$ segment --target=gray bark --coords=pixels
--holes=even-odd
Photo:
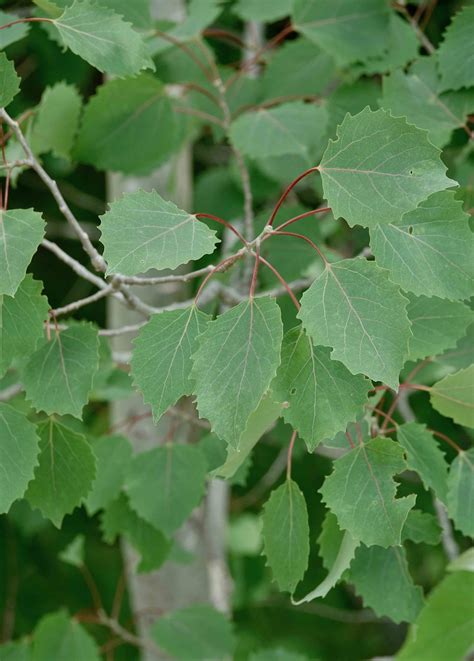
[[[227,486],[214,480],[209,485],[206,501],[181,528],[176,537],[178,544],[193,555],[193,561],[188,564],[166,563],[161,570],[144,575],[137,575],[135,571],[137,560],[135,551],[125,541],[122,546],[129,595],[139,637],[146,637],[151,623],[162,613],[195,603],[212,603],[215,607],[225,611],[229,610],[229,584],[224,545],[224,535],[227,522]],[[146,190],[157,189],[166,199],[172,199],[179,207],[192,210],[192,166],[190,149],[186,149],[173,162],[147,178],[125,177],[114,175],[109,178],[109,200],[115,199],[125,192],[130,192],[142,188]],[[166,415],[156,427],[150,417],[140,420],[128,434],[135,452],[142,452],[160,444],[169,432],[173,420]],[[148,304],[159,306],[186,298],[185,285],[172,283],[161,287],[140,288],[137,292]],[[139,416],[147,411],[139,394],[111,406],[112,424],[117,424],[133,416]],[[137,312],[126,309],[111,298],[108,304],[108,323],[111,328],[132,324],[143,319]],[[180,19],[182,14],[182,3],[177,1],[153,0],[152,4],[154,17]],[[172,439],[176,442],[189,442],[195,432],[194,426],[181,424]],[[113,338],[112,349],[117,352],[130,352],[132,336],[123,335]],[[149,649],[142,649],[142,661],[153,661],[169,658]],[[188,413],[193,412],[189,401],[183,405]],[[151,498],[154,490],[160,485],[152,485],[150,491]]]

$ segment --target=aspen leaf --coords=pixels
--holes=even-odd
[[[39,442],[35,425],[28,421],[25,415],[16,410],[7,404],[0,403],[0,465],[2,469],[2,478],[0,482],[0,513],[7,513],[14,501],[23,496],[29,482],[33,479],[34,469],[38,462]]]
[[[467,5],[456,14],[445,32],[444,39],[437,52],[438,64],[441,77],[440,91],[451,89],[456,90],[465,87],[474,86],[474,54],[472,48],[472,34],[474,27],[474,7]]]
[[[231,658],[235,645],[235,640],[231,624],[224,614],[207,605],[196,605],[167,613],[161,617],[152,625],[151,634],[157,644],[174,658],[183,661],[191,659],[198,661],[217,661],[221,659]]]
[[[20,78],[17,76],[13,62],[9,61],[4,52],[0,52],[0,107],[6,107],[10,103],[20,90]]]
[[[417,423],[411,422],[399,426],[397,434],[398,441],[406,451],[406,459],[408,468],[417,472],[424,484],[426,489],[432,489],[440,500],[445,503],[447,498],[447,485],[448,467],[443,453],[433,435],[427,430],[425,426]]]
[[[52,21],[58,32],[65,46],[85,60],[100,71],[122,77],[138,73],[141,69],[152,67],[152,63],[147,51],[145,43],[140,35],[114,11],[89,0],[76,0],[73,4],[67,7],[61,15]]]
[[[457,529],[467,536],[474,537],[474,450],[471,448],[470,450],[461,452],[452,463],[449,470],[448,483],[447,508],[450,516],[453,520]]]
[[[474,364],[469,367],[448,375],[431,388],[431,402],[434,408],[441,414],[451,418],[459,424],[474,428]]]
[[[192,366],[191,357],[198,347],[197,338],[204,330],[209,317],[193,306],[184,310],[166,311],[153,316],[145,327],[143,327],[134,343],[132,362],[132,372],[135,383],[144,395],[145,402],[151,405],[154,420],[158,421],[164,412],[182,396],[191,394],[193,387],[189,374]]]
[[[362,376],[351,374],[344,365],[330,358],[328,349],[314,346],[301,328],[294,328],[285,335],[283,340],[281,364],[271,389],[276,399],[288,403],[282,414],[284,419],[295,428],[306,443],[310,453],[324,438],[331,438],[337,433],[346,429],[348,423],[356,420],[368,398],[369,381]]]
[[[402,529],[409,513],[415,502],[415,495],[396,498],[396,484],[392,477],[406,469],[402,448],[390,439],[376,438],[355,448],[334,462],[334,471],[325,481],[320,490],[324,502],[336,516],[340,527],[350,532],[355,539],[359,539],[368,546],[377,545],[385,548],[400,544]]]
[[[152,268],[158,269],[175,268],[180,265],[199,258],[206,254],[212,253],[217,242],[215,233],[193,215],[179,209],[174,203],[165,200],[156,192],[137,191],[126,195],[111,204],[108,212],[101,217],[101,230],[104,247],[104,256],[108,264],[108,274],[121,273],[128,275],[134,275]]]
[[[473,235],[470,229],[468,216],[462,209],[462,202],[455,199],[453,191],[442,191],[434,194],[420,204],[418,208],[405,214],[399,221],[385,225],[381,225],[371,230],[371,248],[379,265],[389,270],[391,279],[399,284],[406,290],[419,295],[435,296],[452,300],[469,298],[473,292],[474,265],[471,258]]]
[[[334,0],[330,2],[322,3],[317,0],[294,0],[292,17],[295,29],[313,41],[335,58],[338,64],[343,66],[366,58],[379,56],[385,51],[389,35],[389,6],[382,0],[358,0],[357,5],[351,0]]]
[[[287,479],[284,483],[272,492],[269,499],[265,505],[262,517],[263,525],[264,553],[280,590],[292,593],[304,575],[308,564],[309,550],[309,530],[307,509],[305,499],[297,484],[292,479]]]
[[[414,622],[424,605],[423,592],[421,587],[415,585],[409,571],[405,550],[402,546],[392,546],[388,548],[361,545],[355,552],[355,556],[351,564],[348,581],[354,585],[356,591],[362,598],[365,606],[369,606],[379,617],[387,616],[396,623],[403,622]]]
[[[12,209],[7,211],[2,209],[0,213],[0,294],[6,294],[13,296],[26,274],[26,270],[44,235],[44,221],[41,214],[31,209]]]
[[[342,362],[353,374],[362,373],[374,380],[379,380],[397,388],[399,374],[408,353],[408,343],[411,333],[406,308],[408,302],[397,286],[390,281],[386,270],[379,268],[377,264],[361,258],[355,258],[332,263],[326,263],[326,267],[303,295],[298,316],[314,344],[332,347],[331,358]]]
[[[403,214],[414,209],[432,193],[448,188],[456,183],[446,176],[446,167],[441,160],[440,151],[429,142],[426,132],[410,124],[403,118],[395,118],[382,109],[374,111],[367,107],[354,117],[347,115],[337,131],[337,139],[330,141],[319,166],[323,184],[324,194],[336,217],[343,217],[351,226],[360,225],[371,228],[399,221]]]
[[[125,482],[125,487],[133,510],[157,529],[168,535],[177,530],[199,503],[203,495],[207,468],[206,460],[200,450],[193,446],[168,443],[165,445],[136,455],[131,462]],[[150,488],[151,484],[153,488],[153,498],[150,498]]]
[[[48,317],[49,306],[47,298],[41,294],[43,287],[42,283],[33,279],[28,273],[19,286],[14,297],[8,296],[0,296],[0,376],[13,364],[17,367],[24,364],[35,350],[45,334],[44,324]]]
[[[404,645],[397,656],[397,661],[445,661],[449,659],[464,659],[472,647],[473,638],[472,633],[474,626],[474,615],[472,607],[472,595],[474,591],[474,572],[459,571],[446,576],[441,582],[429,595],[425,606],[411,627]],[[459,607],[462,603],[466,607]]]
[[[36,661],[45,661],[49,659],[60,659],[64,654],[64,650],[67,650],[67,658],[71,661],[78,661],[82,659],[89,661],[100,661],[100,654],[96,642],[81,624],[75,619],[69,617],[64,610],[49,614],[42,618],[35,629],[33,636],[32,651],[32,658]]]
[[[87,402],[92,388],[93,378],[98,368],[98,339],[97,330],[90,324],[83,323],[54,333],[49,341],[45,341],[31,356],[25,368],[22,379],[27,398],[37,411],[44,411],[48,414],[57,413],[61,415],[69,414],[80,419],[83,407]]]
[[[34,479],[29,485],[25,497],[33,508],[39,509],[43,515],[51,520],[56,527],[60,528],[65,515],[70,513],[81,504],[82,499],[86,497],[91,488],[95,475],[96,460],[90,445],[84,436],[73,431],[51,418],[38,426],[40,441],[39,463],[34,474]]]
[[[409,340],[409,360],[415,360],[429,356],[434,356],[456,346],[457,341],[464,337],[468,327],[474,320],[474,314],[464,303],[457,301],[447,301],[439,298],[406,294],[409,301],[407,311],[413,335]]]
[[[195,382],[194,391],[196,395],[199,414],[210,421],[214,432],[233,447],[237,448],[250,416],[256,409],[274,377],[280,361],[280,348],[283,334],[280,310],[275,300],[268,297],[251,298],[225,312],[209,323],[199,339],[199,347],[193,358],[193,370],[191,375]]]

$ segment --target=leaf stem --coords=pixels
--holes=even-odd
[[[1,26],[0,25],[0,30],[2,30],[13,26],[17,24],[25,23],[30,22],[43,22],[54,23],[54,20],[44,17],[27,17],[25,18],[20,18],[10,22]]]
[[[197,218],[206,218],[214,221],[226,227],[236,235],[243,244],[245,246],[249,245],[246,240],[233,224],[219,217],[212,214],[204,213],[197,213],[193,215]]]
[[[290,296],[297,310],[299,311],[301,306],[300,305],[289,285],[283,277],[271,263],[261,256],[259,256],[259,261],[269,268],[279,280],[282,284],[285,289]]]
[[[290,480],[291,478],[292,460],[292,456],[295,443],[297,435],[297,431],[295,430],[294,430],[291,437],[288,449],[287,460],[287,480]]]
[[[305,171],[292,181],[283,193],[275,206],[273,211],[268,222],[268,225],[272,226],[276,216],[280,208],[287,197],[293,188],[304,178],[310,174],[314,172],[319,171],[319,166],[314,166]]]
[[[290,236],[301,239],[308,243],[318,254],[326,265],[330,264],[327,259],[322,252],[314,242],[310,239],[304,235],[297,233],[285,231],[275,231],[270,234],[276,236],[281,235],[286,236]]]
[[[276,233],[288,226],[294,223],[307,217],[321,213],[330,212],[332,208],[328,207],[321,207],[316,209],[302,213],[286,221],[274,229]]]

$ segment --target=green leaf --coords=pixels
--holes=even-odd
[[[85,544],[85,536],[81,534],[75,537],[58,555],[59,559],[67,564],[80,568],[84,565],[84,558],[85,552],[84,548]]]
[[[291,0],[260,0],[256,3],[255,0],[238,0],[231,9],[242,19],[248,21],[255,21],[272,22],[278,19],[281,19],[290,14],[292,6]]]
[[[449,515],[453,520],[457,529],[467,536],[474,537],[474,491],[473,487],[474,481],[474,448],[467,451],[460,452],[451,465],[448,480],[448,487],[447,506]]]
[[[6,404],[0,402],[0,465],[2,469],[2,478],[0,482],[0,513],[7,513],[13,502],[23,496],[29,482],[33,479],[34,469],[38,462],[39,442],[35,425],[29,422],[25,415]]]
[[[348,423],[357,419],[367,401],[370,384],[364,377],[352,375],[341,363],[331,360],[327,348],[315,347],[301,328],[297,327],[286,333],[283,340],[281,364],[272,386],[273,394],[277,400],[288,403],[282,414],[285,421],[293,426],[305,441],[310,452],[325,438],[331,438],[337,433],[346,429]]]
[[[148,54],[146,45],[142,38],[131,26],[112,10],[94,3],[89,0],[76,0],[71,6],[66,8],[62,15],[52,21],[61,36],[63,44],[100,71],[121,77],[138,73],[141,69],[152,67],[152,63]]]
[[[367,546],[377,545],[385,547],[399,545],[401,541],[401,532],[409,511],[413,508],[416,496],[412,495],[396,499],[396,484],[392,477],[406,469],[402,448],[391,440],[383,438],[375,438],[364,444],[360,445],[335,461],[333,473],[326,479],[320,491],[327,506],[336,515],[341,528],[350,532],[354,538],[359,539]]]
[[[431,404],[437,411],[443,415],[451,418],[459,424],[469,427],[474,428],[474,364],[469,367],[449,375],[438,382],[431,388]]]
[[[136,455],[131,462],[126,480],[126,488],[131,507],[145,520],[166,534],[170,534],[180,527],[185,520],[198,505],[203,495],[207,470],[206,459],[196,446],[168,443],[165,445]],[[150,485],[155,485],[153,498],[150,498]]]
[[[170,551],[171,544],[162,533],[136,514],[130,507],[127,497],[122,493],[117,499],[107,505],[101,517],[101,526],[106,543],[112,544],[118,535],[124,536],[140,555],[141,559],[137,567],[137,571],[145,573],[158,569],[166,560]]]
[[[400,70],[394,72],[383,80],[383,91],[382,106],[391,111],[393,115],[406,117],[409,122],[421,128],[428,130],[430,141],[441,148],[450,141],[453,130],[462,127],[466,127],[466,117],[474,108],[474,90],[463,90],[458,92],[438,93],[439,82],[436,67],[436,58],[432,56],[419,59],[406,74]]]
[[[11,44],[24,38],[28,34],[30,27],[28,23],[20,23],[0,31],[0,50],[4,49]],[[0,11],[0,27],[18,19],[19,16]]]
[[[465,658],[473,644],[474,612],[472,605],[472,595],[474,591],[474,573],[460,571],[447,576],[429,595],[426,606],[421,612],[409,631],[407,640],[396,658],[400,661],[434,661],[461,660]]]
[[[6,294],[13,296],[26,274],[26,270],[44,235],[44,221],[41,214],[31,209],[12,209],[7,211],[0,209],[0,294]]]
[[[83,323],[54,333],[50,340],[41,345],[31,357],[23,373],[22,380],[27,398],[36,410],[63,415],[69,414],[80,419],[92,387],[93,378],[98,368],[98,338],[97,331],[91,324]]]
[[[94,165],[97,169],[119,171],[131,174],[146,174],[168,160],[171,154],[177,151],[181,145],[184,134],[182,117],[173,111],[170,99],[166,96],[164,86],[159,80],[148,74],[143,74],[135,78],[128,78],[124,80],[111,80],[100,86],[85,108],[82,122],[73,154],[79,161]]]
[[[28,273],[18,288],[14,297],[6,296],[0,296],[0,376],[13,364],[17,365],[26,362],[31,354],[35,351],[38,344],[44,337],[44,324],[48,317],[49,304],[46,298],[41,293],[43,287],[42,283],[33,279]]]
[[[368,606],[380,617],[387,616],[395,623],[406,622],[414,622],[424,604],[423,593],[421,587],[415,585],[409,572],[405,549],[401,547],[394,546],[387,548],[382,548],[378,546],[369,547],[362,545],[356,552],[350,568],[349,582],[353,584],[358,595],[362,597],[364,605]]]
[[[230,138],[235,147],[248,156],[255,158],[262,158],[292,154],[296,154],[306,159],[310,158],[311,148],[321,140],[325,133],[327,122],[327,113],[325,108],[297,101],[290,103],[286,103],[270,109],[263,108],[242,114],[232,123],[230,131]]]
[[[276,373],[280,360],[280,348],[283,334],[280,310],[275,300],[268,297],[252,298],[221,314],[216,320],[210,322],[199,340],[200,346],[193,358],[194,364],[192,374],[195,384],[199,414],[210,421],[214,432],[232,446],[237,448],[250,416],[256,409]]]
[[[329,3],[322,3],[317,0],[295,0],[293,4],[293,24],[296,30],[300,32],[320,46],[324,50],[334,57],[338,64],[343,66],[366,58],[379,56],[385,51],[389,35],[389,7],[383,0],[358,0],[357,5],[351,0],[334,0]]]
[[[63,518],[81,504],[82,499],[88,495],[95,477],[95,469],[96,461],[90,445],[84,436],[73,431],[51,418],[37,427],[40,438],[40,447],[39,464],[35,470],[34,479],[29,485],[25,497],[33,508],[39,509],[43,515],[51,520],[56,527],[60,529]]]
[[[169,612],[164,615],[152,625],[151,634],[155,642],[164,650],[174,658],[183,661],[219,661],[223,659],[231,658],[235,647],[235,641],[232,626],[224,614],[207,605],[196,605],[178,610]]]
[[[34,632],[32,658],[36,661],[49,661],[56,659],[66,658],[70,661],[100,661],[100,656],[98,648],[94,640],[86,630],[74,619],[69,618],[65,611],[61,611],[47,615],[41,619]]]
[[[456,184],[445,175],[446,168],[440,158],[440,151],[428,141],[426,132],[406,122],[405,118],[394,118],[382,109],[373,112],[368,107],[354,117],[346,116],[337,132],[338,139],[330,141],[320,165],[324,194],[336,217],[344,217],[349,224],[368,227],[397,222],[405,212],[412,210],[432,193]]]
[[[81,97],[74,86],[61,82],[45,90],[37,111],[31,137],[31,145],[36,154],[51,152],[57,157],[69,160],[74,140],[77,132],[82,103]]]
[[[199,222],[195,216],[179,209],[174,203],[165,200],[156,192],[137,191],[126,195],[111,204],[108,212],[101,217],[101,230],[104,247],[104,256],[108,264],[108,274],[121,273],[128,275],[135,275],[151,268],[159,269],[174,268],[189,261],[198,259],[204,255],[212,253],[217,242],[215,232],[210,230],[204,223]]]
[[[422,511],[413,509],[409,512],[402,531],[402,542],[408,540],[417,543],[423,543],[433,545],[437,545],[441,540],[441,530],[436,516]]]
[[[432,489],[440,500],[445,503],[447,498],[447,482],[448,466],[445,457],[433,435],[427,430],[425,425],[412,422],[398,426],[397,439],[406,452],[406,459],[408,468],[417,472],[427,490]]]
[[[389,269],[391,278],[405,289],[419,295],[436,296],[452,300],[468,298],[472,295],[474,266],[471,259],[472,233],[469,228],[468,217],[462,209],[462,202],[455,199],[453,191],[444,191],[432,195],[415,210],[404,215],[402,219],[389,225],[382,225],[371,230],[371,247],[378,263],[383,267]]]
[[[347,113],[354,115],[359,114],[367,105],[373,110],[377,110],[379,106],[380,87],[376,80],[362,78],[353,83],[348,83],[340,85],[331,93],[327,99],[327,107],[329,118],[328,135],[333,138],[336,137],[337,126],[342,123]]]
[[[8,642],[0,645],[0,658],[4,661],[31,661],[30,644],[26,638],[21,640],[17,640],[13,642]]]
[[[406,294],[410,302],[407,309],[413,335],[409,340],[409,359],[413,361],[430,356],[434,356],[448,349],[455,347],[458,340],[465,336],[468,326],[474,319],[472,311],[464,303],[443,300],[439,298]]]
[[[452,560],[447,567],[447,571],[467,571],[474,572],[474,547],[471,547],[466,551],[462,553],[457,557]]]
[[[364,58],[364,62],[361,63],[357,62],[351,68],[351,74],[362,74],[367,76],[379,73],[385,73],[404,66],[418,56],[419,44],[415,31],[410,24],[395,12],[391,12],[389,19],[389,34],[385,52],[377,57]]]
[[[259,440],[275,422],[280,415],[282,409],[282,405],[273,401],[271,393],[264,396],[257,408],[250,416],[246,427],[240,439],[238,447],[227,446],[227,457],[224,463],[219,467],[213,470],[213,476],[220,477],[229,480],[235,477],[246,461],[249,457],[254,447]]]
[[[92,488],[85,500],[86,509],[91,516],[117,498],[123,485],[127,471],[129,467],[132,455],[132,449],[129,440],[123,436],[113,435],[99,438],[93,442],[92,447],[97,460],[96,478],[93,483]]]
[[[264,552],[267,558],[267,562],[281,591],[287,591],[292,593],[304,575],[308,565],[309,551],[309,533],[308,516],[305,498],[298,486],[292,479],[288,478],[285,482],[272,492],[269,499],[265,504],[262,516],[263,526]]]
[[[15,70],[14,63],[9,60],[3,52],[0,52],[0,107],[6,107],[10,103],[20,90],[20,79],[17,75]]]
[[[194,305],[184,310],[167,311],[154,315],[142,329],[134,342],[134,349],[131,364],[134,383],[143,393],[145,402],[151,405],[154,421],[157,422],[166,410],[177,402],[180,397],[192,394],[193,383],[189,377],[192,365],[191,357],[198,347],[197,338],[204,330],[209,317],[198,310]]]
[[[275,51],[261,78],[262,93],[265,100],[284,96],[301,95],[315,96],[323,93],[335,76],[335,66],[331,57],[320,50],[319,46],[304,38],[300,38],[293,41],[288,41]],[[258,7],[256,3],[252,1],[252,7]]]
[[[406,310],[407,301],[402,295],[398,287],[389,280],[386,271],[379,268],[375,262],[369,262],[361,257],[332,263],[326,263],[326,267],[304,294],[301,301],[301,309],[298,315],[314,344],[333,347],[331,358],[341,361],[353,374],[364,373],[372,379],[382,381],[395,389],[398,385],[398,377],[408,352],[408,341],[411,333]]]
[[[309,602],[317,598],[324,598],[328,593],[339,581],[344,575],[351,564],[355,552],[360,543],[358,540],[354,539],[347,530],[339,535],[340,540],[337,547],[337,551],[333,562],[329,568],[328,574],[318,586],[304,597],[296,601],[291,601],[295,606],[303,603]]]
[[[190,0],[187,10],[186,18],[178,23],[174,29],[170,31],[173,38],[182,41],[188,41],[199,37],[203,30],[216,20],[222,10],[220,0]]]
[[[455,16],[445,32],[444,39],[437,52],[438,64],[441,77],[440,90],[453,89],[455,90],[464,87],[474,86],[474,55],[472,49],[472,34],[474,27],[474,7],[467,5]]]

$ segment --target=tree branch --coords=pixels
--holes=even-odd
[[[81,227],[62,195],[57,184],[48,174],[39,162],[35,157],[24,135],[18,122],[12,119],[4,109],[0,109],[0,118],[12,129],[23,149],[32,167],[50,191],[56,201],[61,212],[68,222],[74,229],[84,249],[89,256],[94,267],[98,272],[106,272],[106,263],[104,259],[94,247],[88,235]]]

